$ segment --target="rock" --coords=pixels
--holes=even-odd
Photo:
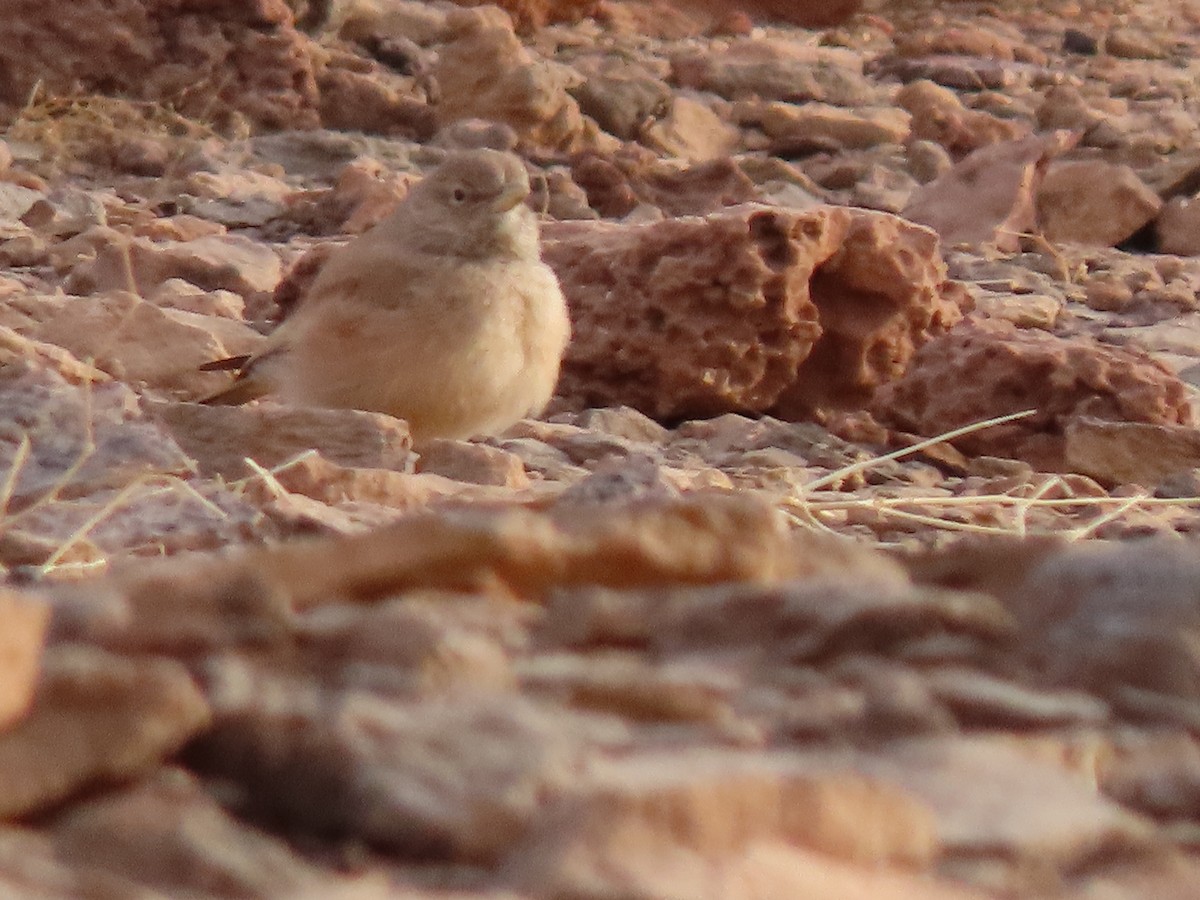
[[[437,474],[427,473],[417,474],[388,469],[340,466],[327,460],[313,450],[274,474],[275,484],[286,492],[315,500],[351,514],[362,513],[369,515],[370,506],[378,509],[381,520],[393,521],[396,515],[387,515],[386,510],[415,511],[425,509],[444,498],[458,501],[511,499],[516,495],[495,487],[474,487]],[[263,493],[270,495],[273,488],[264,486]]]
[[[1097,39],[1085,32],[1075,28],[1066,28],[1063,37],[1063,48],[1065,52],[1091,56],[1097,54],[1099,47],[1099,43]]]
[[[948,856],[970,856],[1000,850],[1007,858],[1027,861],[1029,883],[1018,882],[1009,886],[1015,893],[1029,895],[1040,891],[1039,880],[1054,884],[1054,873],[1065,873],[1102,847],[1121,847],[1134,854],[1145,850],[1149,836],[1146,822],[1097,794],[1094,781],[1067,768],[1040,760],[1007,737],[990,738],[985,736],[920,739],[907,742],[886,757],[867,754],[856,759],[856,768],[864,775],[881,778],[928,805],[934,814],[935,834]]]
[[[1072,471],[1082,472],[1106,484],[1138,484],[1152,488],[1171,475],[1200,467],[1200,430],[1187,426],[1122,422],[1118,423],[1083,417],[1072,419],[1065,429],[1065,458]]]
[[[431,473],[455,480],[470,483],[501,486],[520,489],[529,485],[524,466],[517,456],[499,448],[462,441],[435,440],[422,445],[416,471]]]
[[[45,199],[42,193],[19,185],[0,181],[0,225],[10,225],[20,222],[37,202]]]
[[[354,410],[281,407],[263,403],[245,407],[207,406],[189,403],[152,402],[147,405],[148,410],[196,460],[201,472],[233,479],[251,474],[244,461],[247,457],[268,470],[313,448],[330,461],[346,466],[411,471],[413,463],[408,432],[403,422],[384,415]]]
[[[38,598],[6,590],[0,596],[0,620],[3,624],[0,634],[0,669],[6,674],[0,689],[0,734],[24,715],[29,706],[38,676],[45,630],[49,615],[49,607]]]
[[[1168,57],[1171,52],[1167,45],[1169,41],[1150,34],[1140,28],[1126,27],[1114,27],[1105,36],[1104,51],[1112,56],[1129,59],[1163,59]]]
[[[1162,538],[1121,544],[1079,544],[1049,557],[1026,572],[998,596],[1021,622],[1024,655],[1039,667],[1039,675],[1045,682],[1075,686],[1120,699],[1125,685],[1193,703],[1200,690],[1200,670],[1193,650],[1198,623],[1193,596],[1198,570],[1194,542]]]
[[[671,108],[672,95],[670,87],[664,82],[648,77],[599,75],[589,78],[572,91],[582,111],[596,121],[599,126],[609,133],[624,140],[636,140],[645,126]]]
[[[446,38],[448,9],[415,0],[366,0],[351,5],[343,14],[338,33],[344,39],[365,44],[400,38],[411,40],[422,47],[440,43]]]
[[[58,500],[26,510],[18,522],[0,534],[0,558],[26,576],[37,577],[95,573],[107,567],[149,556],[217,549],[230,541],[242,541],[260,525],[261,513],[234,493],[211,484],[195,486],[182,478],[174,477],[133,482],[120,490],[100,489],[78,498]],[[273,529],[265,528],[264,537]]]
[[[1102,123],[1105,118],[1104,114],[1090,105],[1076,87],[1066,84],[1054,86],[1048,91],[1036,111],[1036,120],[1040,130],[1065,129],[1086,132]]]
[[[574,22],[595,12],[599,4],[598,0],[503,0],[497,5],[509,15],[518,29],[526,33],[541,28],[550,23]],[[487,4],[480,0],[453,0],[461,6],[474,7]],[[454,28],[454,22],[452,17],[448,23],[450,28]]]
[[[504,594],[544,600],[547,592],[563,585],[603,585],[624,588],[680,583],[702,585],[742,579],[757,584],[771,584],[813,569],[822,561],[805,559],[776,511],[759,498],[703,492],[692,497],[631,502],[611,509],[605,517],[587,518],[572,515],[568,504],[554,517],[514,508],[480,507],[409,516],[367,534],[321,542],[299,542],[272,549],[246,552],[236,561],[196,556],[179,564],[146,565],[124,571],[109,584],[119,596],[145,594],[149,603],[161,592],[162,578],[173,578],[182,602],[205,602],[224,608],[245,594],[248,608],[261,607],[264,594],[301,610],[339,597],[366,600],[416,586],[452,590],[490,585]]]
[[[54,97],[101,89],[147,101],[169,103],[183,114],[211,120],[238,114],[264,128],[317,126],[317,94],[306,38],[292,28],[290,11],[283,0],[254,0],[250,3],[184,5],[138,0],[115,10],[102,0],[85,0],[66,9],[52,9],[32,0],[16,0],[6,11],[7,32],[0,46],[0,67],[10,74],[0,89],[0,102],[17,111],[27,103],[35,85]]]
[[[98,383],[109,381],[110,376],[98,369],[77,359],[66,350],[53,344],[37,341],[22,335],[7,326],[0,326],[0,367],[27,364],[51,370],[72,384]]]
[[[981,57],[1008,62],[1019,60],[1044,65],[1047,61],[1044,53],[1032,45],[1007,38],[993,30],[975,25],[960,25],[944,28],[920,29],[901,35],[896,42],[896,53],[901,56],[914,57],[944,55],[959,55],[971,57]]]
[[[570,305],[576,334],[566,358],[558,393],[575,407],[622,402],[660,419],[746,410],[780,410],[785,416],[802,414],[804,409],[861,402],[878,384],[899,374],[916,344],[959,319],[958,295],[946,285],[933,235],[887,215],[823,208],[806,214],[749,205],[704,219],[669,220],[655,225],[574,224],[545,229],[544,255],[559,276]],[[870,332],[863,332],[861,303],[871,303]],[[882,341],[892,348],[887,355],[866,351]]]
[[[947,244],[994,245],[997,249],[1010,252],[1017,249],[1020,235],[1033,232],[1037,219],[1036,199],[1038,187],[1050,158],[1062,150],[1069,139],[1060,133],[1050,137],[1036,136],[1017,141],[992,145],[973,152],[943,175],[917,189],[902,213],[904,217],[934,229]]]
[[[1143,183],[1129,166],[1112,164],[1097,160],[1050,164],[1037,191],[1037,213],[1042,232],[1048,240],[1104,247],[1115,246],[1128,238],[1154,219],[1163,203],[1158,196]]]
[[[928,81],[957,91],[972,92],[994,91],[1009,92],[1028,76],[1028,67],[1023,64],[999,61],[978,57],[965,57],[947,54],[913,58],[893,56],[882,58],[871,67],[871,74],[878,78],[893,78],[905,83],[916,81]]]
[[[718,159],[683,167],[646,159],[640,152],[623,152],[610,156],[593,153],[579,154],[572,159],[572,180],[585,190],[589,205],[605,217],[625,217],[641,204],[656,208],[671,216],[702,215],[736,204],[761,199],[759,191],[737,162],[731,159]]]
[[[422,97],[417,95],[410,80],[394,74],[384,66],[375,63],[364,71],[361,56],[347,53],[348,59],[341,60],[335,55],[316,73],[320,94],[320,112],[322,124],[328,128],[428,140],[437,129],[435,110]]]
[[[790,0],[739,0],[736,6],[753,18],[779,21],[805,28],[823,28],[841,24],[858,12],[862,6],[861,0],[833,0],[829,2],[794,2]],[[714,5],[712,0],[700,0],[701,4]],[[725,8],[727,4],[717,1],[718,8]],[[684,5],[695,0],[678,0]]]
[[[246,316],[245,300],[239,295],[226,290],[205,291],[181,279],[169,279],[157,287],[147,299],[156,306],[206,316],[217,316],[241,322]]]
[[[0,470],[16,473],[9,493],[10,508],[20,508],[36,501],[43,503],[55,498],[68,499],[107,489],[118,489],[153,475],[187,475],[194,464],[164,431],[143,417],[135,394],[118,382],[74,384],[57,371],[29,362],[14,362],[0,367],[0,418],[5,424],[0,432]]]
[[[838,858],[876,865],[926,866],[936,851],[933,824],[926,808],[887,784],[844,771],[809,770],[789,755],[698,749],[688,753],[635,754],[619,761],[594,766],[576,790],[548,810],[540,828],[512,853],[507,875],[519,888],[548,890],[556,895],[727,896],[714,891],[757,847],[807,847]]]
[[[57,314],[50,317],[31,332],[34,338],[65,348],[79,358],[94,360],[99,368],[129,382],[179,392],[195,397],[216,391],[226,380],[221,374],[200,372],[200,366],[213,360],[256,351],[264,341],[262,336],[237,320],[160,307],[119,289],[105,293],[70,299]]]
[[[735,105],[735,114],[742,125],[750,123],[758,125],[769,137],[785,143],[798,138],[834,141],[843,148],[862,149],[888,143],[901,144],[909,137],[910,117],[905,111],[887,107],[845,109],[827,104],[812,102],[800,105],[777,102],[766,103],[749,101]]]
[[[641,142],[660,152],[692,162],[699,162],[727,157],[736,147],[740,139],[740,133],[737,128],[729,124],[703,103],[685,96],[676,96],[670,104],[667,114],[649,124],[641,131]]]
[[[1021,328],[1038,328],[1048,331],[1052,331],[1063,310],[1063,302],[1058,298],[1043,294],[996,294],[988,292],[973,293],[975,310],[987,317],[1006,320]]]
[[[274,684],[274,701],[265,703],[264,689],[270,687],[229,666],[209,672],[217,719],[212,733],[194,747],[191,757],[200,768],[241,787],[249,809],[269,819],[288,821],[293,828],[362,841],[395,853],[418,854],[427,859],[495,862],[530,828],[546,797],[562,790],[578,764],[578,738],[563,714],[539,709],[521,698],[492,691],[447,700],[431,698],[420,704],[387,702],[362,692],[343,697],[338,715],[327,716],[314,693]]]
[[[966,108],[953,90],[923,79],[910,82],[900,89],[895,98],[896,104],[908,112],[911,118],[913,136],[940,144],[953,154],[960,156],[989,145],[1018,140],[1028,134],[1028,127],[1011,120],[1000,119],[986,112]]]
[[[1155,229],[1158,251],[1162,253],[1186,256],[1200,256],[1200,204],[1191,199],[1181,198],[1173,198],[1163,205],[1155,221]]]
[[[57,855],[78,867],[107,872],[167,894],[208,893],[219,891],[225,896],[266,897],[281,891],[291,896],[325,896],[338,900],[367,895],[364,890],[351,894],[350,888],[376,879],[339,878],[324,873],[281,840],[242,823],[220,807],[187,772],[169,767],[138,786],[94,798],[56,818],[53,828],[53,841]]]
[[[108,783],[125,781],[152,769],[209,724],[209,707],[182,665],[163,659],[125,660],[99,650],[78,646],[59,646],[47,652],[32,708],[22,720],[0,735],[0,815],[7,820],[49,809],[83,790]]]
[[[672,80],[684,87],[709,91],[731,100],[755,98],[800,103],[815,101],[846,107],[864,106],[880,102],[875,90],[862,74],[862,62],[853,55],[831,48],[800,45],[796,43],[755,39],[736,41],[723,51],[677,54],[670,59]]]
[[[483,8],[452,12],[448,18],[449,42],[442,47],[432,73],[441,94],[436,110],[438,126],[443,127],[462,118],[489,118],[511,126],[524,144],[548,150],[582,149],[586,142],[584,120],[575,100],[566,91],[568,84],[561,72],[535,60],[517,39],[508,16]]]
[[[1151,425],[1187,425],[1192,422],[1186,387],[1166,368],[1141,352],[1095,343],[1080,337],[1069,340],[1040,331],[1018,330],[1005,321],[979,321],[964,324],[919,349],[904,377],[878,390],[872,409],[881,420],[925,436],[935,436],[978,421],[1030,409],[1036,412],[1029,417],[956,439],[953,444],[969,454],[999,455],[1027,461],[1043,471],[1072,471],[1066,453],[1065,431],[1073,420],[1083,417]]]
[[[95,257],[76,266],[67,281],[68,292],[79,294],[89,294],[112,290],[130,290],[147,297],[160,284],[172,278],[180,278],[206,290],[229,290],[246,298],[273,290],[281,276],[281,264],[277,255],[266,246],[241,235],[214,235],[183,242],[158,242],[137,238],[131,240],[114,234],[111,240],[103,240]]]
[[[45,833],[18,826],[0,826],[0,888],[15,897],[60,896],[124,897],[133,900],[153,900],[153,895],[133,882],[122,877],[71,866],[70,862],[56,858],[51,841]]]

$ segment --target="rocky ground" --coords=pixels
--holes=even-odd
[[[1200,883],[1200,398],[1199,9],[1180,2],[785,2],[781,0],[509,0],[503,8],[408,0],[10,3],[0,44],[0,642],[0,897],[527,898],[1193,898]],[[564,285],[576,330],[552,410],[499,436],[412,449],[405,423],[369,412],[197,405],[229,378],[201,364],[256,349],[337,245],[380,219],[451,147],[515,147],[537,176],[544,254]]]

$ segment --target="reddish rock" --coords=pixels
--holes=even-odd
[[[890,863],[915,868],[928,865],[938,849],[936,830],[928,807],[894,785],[847,770],[808,768],[795,755],[698,749],[687,752],[642,753],[594,767],[588,779],[547,811],[539,829],[510,855],[509,875],[518,885],[560,896],[735,897],[772,896],[771,884],[785,896],[796,882],[768,869],[760,873],[759,894],[747,888],[734,889],[737,869],[750,867],[755,848],[809,848],[842,859],[884,868]],[[724,882],[725,889],[713,892],[714,885]],[[789,814],[803,808],[805,815]]]
[[[803,415],[815,408],[862,403],[880,383],[899,375],[917,345],[958,320],[960,296],[948,286],[934,235],[888,215],[828,207],[805,213],[748,205],[703,219],[678,219],[637,227],[610,223],[564,224],[547,229],[545,256],[559,276],[570,305],[576,335],[566,357],[559,393],[573,406],[627,404],[659,419],[771,409],[786,417]]]
[[[671,57],[671,74],[673,81],[682,86],[712,92],[731,100],[742,99],[774,100],[800,103],[814,101],[850,107],[879,103],[877,92],[863,76],[861,58],[836,48],[809,46],[777,40],[739,40],[720,50],[709,48],[701,52],[682,52]]]
[[[523,142],[542,149],[580,149],[586,144],[584,119],[575,100],[566,91],[567,83],[559,70],[538,62],[516,37],[508,17],[493,7],[456,11],[448,17],[449,40],[440,51],[432,73],[441,95],[435,110],[439,127],[461,119],[485,118],[511,125]]]
[[[1061,132],[1050,137],[1032,136],[1021,140],[988,146],[974,152],[941,176],[917,189],[902,213],[905,217],[934,229],[946,244],[990,244],[1001,250],[1016,251],[1021,234],[1033,233],[1036,226],[1036,191],[1049,159],[1063,149],[1068,140]]]
[[[786,23],[806,28],[821,28],[830,27],[843,23],[861,9],[863,0],[816,0],[743,0],[736,0],[732,3],[722,0],[669,0],[683,11],[697,10],[713,16],[716,21],[726,21],[733,11],[740,12],[757,21]]]
[[[1081,244],[1096,247],[1110,247],[1121,243],[1154,219],[1163,203],[1130,167],[1096,160],[1053,163],[1048,169],[1036,195],[1038,220],[1043,234],[1049,241]]]
[[[999,597],[1020,620],[1023,635],[1020,645],[1025,656],[1036,661],[1040,676],[1048,682],[1079,686],[1110,697],[1135,689],[1186,702],[1187,714],[1194,724],[1194,706],[1200,695],[1200,666],[1194,649],[1200,636],[1200,617],[1194,597],[1200,568],[1196,542],[1172,538],[1127,542],[1080,542],[1032,567]]]
[[[601,0],[452,0],[459,5],[469,7],[488,5],[495,5],[506,11],[512,19],[517,30],[526,33],[534,31],[552,23],[576,22],[585,17],[595,14],[599,9]]]
[[[1159,212],[1155,225],[1159,253],[1188,256],[1200,256],[1200,203],[1194,199],[1174,198],[1166,203]]]
[[[683,168],[663,163],[645,151],[628,148],[609,156],[596,153],[584,153],[572,158],[572,180],[584,189],[590,206],[605,217],[623,217],[640,204],[647,204],[661,210],[668,216],[703,215],[732,205],[762,199],[750,179],[736,162],[728,158],[705,162]]]
[[[1153,488],[1169,476],[1200,468],[1200,430],[1187,426],[1122,422],[1118,423],[1082,417],[1070,421],[1065,430],[1065,456],[1070,469],[1090,476],[1106,484],[1124,484],[1133,483]]]
[[[0,684],[0,731],[24,714],[32,697],[39,669],[45,629],[49,615],[49,608],[41,599],[11,591],[0,592],[0,670],[5,674]]]
[[[264,897],[280,893],[295,897],[323,897],[340,900],[366,896],[365,891],[353,889],[354,876],[338,877],[324,872],[279,838],[271,836],[239,820],[220,805],[193,775],[172,766],[128,789],[103,794],[85,801],[54,821],[54,845],[59,857],[92,874],[102,870],[139,883],[121,892],[128,896],[212,894],[216,886],[225,896]]]
[[[647,146],[667,155],[694,162],[723,158],[733,152],[740,142],[741,132],[711,109],[708,105],[684,96],[677,96],[670,104],[666,115],[648,124],[641,132],[640,139]]]
[[[400,136],[417,140],[428,140],[436,130],[435,115],[432,108],[402,79],[380,65],[368,63],[360,57],[346,53],[350,60],[335,57],[318,71],[317,80],[320,92],[320,113],[323,126],[327,128]]]
[[[29,333],[33,338],[65,348],[79,359],[92,359],[97,367],[132,384],[152,386],[194,397],[217,391],[227,379],[218,374],[200,371],[200,366],[215,359],[255,352],[263,342],[263,337],[239,320],[162,307],[125,291],[114,290],[92,296],[73,298]]]
[[[953,441],[965,453],[1023,459],[1046,471],[1070,471],[1064,432],[1075,418],[1086,416],[1111,421],[1164,425],[1191,424],[1188,388],[1164,366],[1142,352],[1100,344],[1083,338],[1063,339],[1041,331],[1019,330],[1007,322],[986,321],[969,322],[919,349],[904,377],[877,392],[872,410],[883,421],[922,435],[933,436],[979,421],[1029,409],[1036,411],[1028,418],[984,430]]]
[[[770,137],[784,143],[805,140],[828,141],[844,148],[859,149],[890,143],[903,144],[910,134],[910,117],[905,111],[886,107],[861,108],[852,110],[815,102],[799,105],[780,102],[766,103],[747,101],[735,105],[735,115],[742,124],[755,123]]]
[[[48,652],[30,714],[0,736],[0,818],[22,816],[57,805],[79,791],[107,783],[129,779],[154,768],[208,724],[209,708],[199,690],[181,663],[164,659],[127,660],[90,647],[62,646]]]
[[[96,229],[94,233],[97,249],[95,258],[86,258],[74,267],[65,285],[69,293],[88,294],[112,290],[132,291],[145,296],[168,279],[181,278],[205,290],[229,290],[246,297],[273,290],[281,277],[281,264],[277,255],[268,247],[243,235],[214,234],[186,241],[154,241],[144,238],[130,238],[111,229]]]
[[[1010,39],[984,27],[970,25],[928,29],[917,29],[897,37],[896,55],[911,57],[918,57],[944,54],[983,57],[1003,62],[1022,61],[1043,65],[1047,62],[1045,53],[1030,44]]]
[[[311,449],[342,465],[410,471],[413,463],[407,429],[403,422],[381,414],[345,409],[292,408],[265,404],[243,407],[207,406],[199,404],[155,402],[148,407],[152,415],[159,419],[191,456],[195,458],[202,473],[219,474],[231,479],[251,474],[244,461],[248,457],[264,467],[274,467]]]
[[[115,5],[105,0],[81,0],[64,5],[28,0],[10,0],[4,11],[4,31],[0,41],[0,103],[15,111],[27,102],[35,85],[50,94],[69,94],[80,89],[122,94],[138,99],[166,103],[184,114],[211,121],[234,112],[263,127],[312,127],[318,124],[317,95],[307,39],[293,28],[291,12],[284,0],[215,1],[204,3],[181,3],[176,0],[132,0]]]
[[[896,93],[895,103],[912,115],[911,126],[913,137],[932,141],[941,145],[954,154],[961,155],[988,145],[1017,139],[1029,133],[1028,126],[1014,120],[998,118],[984,111],[966,108],[954,91],[928,80],[917,80],[905,85]]]

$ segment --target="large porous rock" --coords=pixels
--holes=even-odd
[[[625,404],[661,419],[716,415],[731,411],[772,411],[784,417],[798,417],[819,408],[852,406],[864,402],[878,385],[900,375],[917,345],[959,321],[961,294],[948,282],[934,234],[888,214],[829,207],[803,212],[748,205],[703,218],[673,219],[647,225],[572,223],[546,229],[545,257],[558,274],[571,309],[576,334],[566,358],[559,394],[574,407]]]
[[[69,93],[80,89],[122,93],[138,99],[167,103],[182,113],[210,120],[234,112],[263,127],[311,127],[317,125],[317,96],[307,39],[293,28],[291,11],[283,0],[251,0],[244,2],[181,3],[176,0],[129,0],[116,4],[102,0],[81,0],[67,4],[48,4],[34,0],[10,0],[4,7],[4,28],[0,38],[0,110],[17,111],[27,102],[35,85],[49,93]]]
[[[1143,352],[1105,345],[1082,338],[1064,339],[1039,330],[1020,330],[1007,322],[988,320],[965,324],[919,349],[904,377],[878,391],[873,408],[880,419],[918,434],[935,436],[976,422],[1026,410],[1035,411],[1026,418],[982,430],[954,441],[964,452],[1022,459],[1048,471],[1069,471],[1065,431],[1071,422],[1083,416],[1109,421],[1168,425],[1191,424],[1188,388],[1169,369]]]
[[[512,127],[524,143],[547,149],[580,149],[584,144],[585,121],[576,101],[567,92],[568,83],[561,71],[535,59],[515,35],[510,19],[497,9],[491,7],[453,12],[449,18],[450,41],[442,48],[432,72],[441,96],[435,111],[440,127],[462,119],[481,118],[502,122]]]

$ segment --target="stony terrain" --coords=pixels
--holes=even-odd
[[[411,0],[79,0],[70,4],[9,0],[0,41],[0,856],[0,898],[478,898],[1192,898],[1200,881],[1200,336],[1200,7],[1166,0],[1031,3],[738,0],[508,0],[500,7]],[[497,436],[412,449],[405,422],[366,412],[195,403],[229,379],[200,365],[255,350],[339,244],[380,220],[451,147],[516,148],[535,175],[545,258],[562,281],[576,330],[552,409]]]

